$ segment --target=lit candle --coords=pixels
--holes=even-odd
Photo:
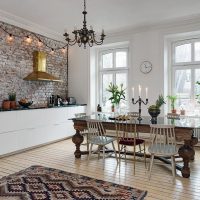
[[[134,87],[132,87],[132,96],[134,99]]]
[[[140,85],[138,86],[139,92],[139,97],[141,97],[141,86]]]
[[[148,99],[148,88],[146,86],[146,99]]]

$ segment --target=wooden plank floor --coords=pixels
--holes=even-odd
[[[200,200],[200,147],[196,148],[196,156],[195,161],[192,162],[191,167],[191,177],[187,179],[181,177],[180,172],[178,172],[175,182],[172,181],[171,168],[161,165],[154,165],[152,173],[152,177],[150,181],[148,179],[148,174],[143,162],[139,160],[136,164],[136,176],[133,175],[133,163],[130,161],[122,161],[121,163],[120,172],[115,158],[110,157],[106,158],[104,170],[102,159],[98,160],[95,154],[88,163],[87,156],[84,156],[80,159],[75,159],[73,154],[75,148],[70,138],[69,139],[42,147],[24,152],[22,153],[6,157],[0,159],[0,177],[2,177],[26,168],[32,165],[43,165],[43,166],[55,168],[70,172],[84,175],[95,178],[113,182],[120,184],[127,185],[144,190],[148,190],[147,200],[157,200],[155,199],[164,200]],[[80,147],[84,149],[85,145]]]

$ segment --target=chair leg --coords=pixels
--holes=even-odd
[[[86,138],[87,142],[86,140],[87,147],[87,151],[89,151],[89,147],[88,138],[88,133],[86,134]]]
[[[88,159],[89,160],[92,152],[92,148],[93,144],[91,144],[90,147]]]
[[[151,177],[151,173],[153,165],[154,158],[154,154],[151,155],[150,167],[149,176],[149,181]]]
[[[118,160],[116,150],[114,144],[114,142],[112,142],[112,144],[115,155],[115,156],[118,163]]]
[[[139,151],[141,154],[141,144],[139,144]],[[137,132],[137,136],[139,139],[139,132]]]
[[[145,166],[145,170],[147,168],[146,161],[146,146],[144,141],[144,156]]]
[[[100,155],[101,147],[102,146],[98,145],[98,161],[100,159]]]
[[[105,145],[103,145],[103,164],[105,164]]]
[[[173,156],[174,166],[174,173],[176,177],[176,167],[175,156]]]
[[[172,169],[173,181],[175,178],[175,161],[174,156],[171,156],[171,159]]]
[[[133,158],[134,156],[133,160],[134,164],[133,162],[134,166],[134,176],[135,174],[135,163],[136,161],[135,156],[136,146],[134,144]]]

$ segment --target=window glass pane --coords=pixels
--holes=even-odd
[[[111,106],[111,103],[109,99],[111,94],[106,90],[111,82],[112,84],[113,82],[113,74],[103,74],[102,77],[102,99],[103,107],[109,108],[110,110]]]
[[[185,70],[176,70],[175,73],[175,90],[176,96],[177,94],[179,98],[190,98],[191,92],[191,70],[189,69]]]
[[[200,69],[195,69],[195,84],[198,80],[200,83]],[[195,85],[195,89],[194,87],[195,93],[195,98],[197,94],[198,96],[200,93],[200,85],[196,84]],[[200,101],[200,96],[199,99]]]
[[[189,43],[190,44],[185,44],[178,46],[175,47],[175,63],[186,62],[190,62],[191,60],[191,44]]]
[[[105,68],[112,68],[113,66],[113,53],[106,53],[108,54],[103,54],[102,57],[102,67]]]
[[[195,42],[194,46],[195,50],[195,61],[200,61],[200,42]]]
[[[116,67],[118,68],[123,67],[127,67],[127,52],[125,51],[120,51],[116,52]]]
[[[120,84],[123,84],[123,89],[127,89],[125,91],[125,97],[127,100],[127,91],[128,93],[127,86],[127,73],[116,73],[116,85],[120,86]],[[127,101],[123,100],[120,101],[120,106],[121,108],[125,108],[127,105]]]

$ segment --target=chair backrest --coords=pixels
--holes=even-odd
[[[115,123],[117,136],[118,141],[120,140],[124,140],[128,138],[130,139],[134,139],[135,141],[136,135],[136,119],[133,117],[129,115],[125,115],[127,116],[120,116],[115,119]]]
[[[76,118],[85,117],[86,115],[86,113],[76,113],[75,116]]]
[[[167,116],[168,119],[180,119],[180,114],[172,113],[168,113]]]
[[[88,134],[89,138],[100,136],[101,137],[102,137],[106,135],[106,133],[101,120],[88,119],[87,121],[87,125],[89,136]]]
[[[174,131],[175,126],[171,125],[163,125],[157,124],[153,124],[149,126],[151,127],[150,134],[150,138],[151,144],[164,145],[176,145],[175,129]]]

